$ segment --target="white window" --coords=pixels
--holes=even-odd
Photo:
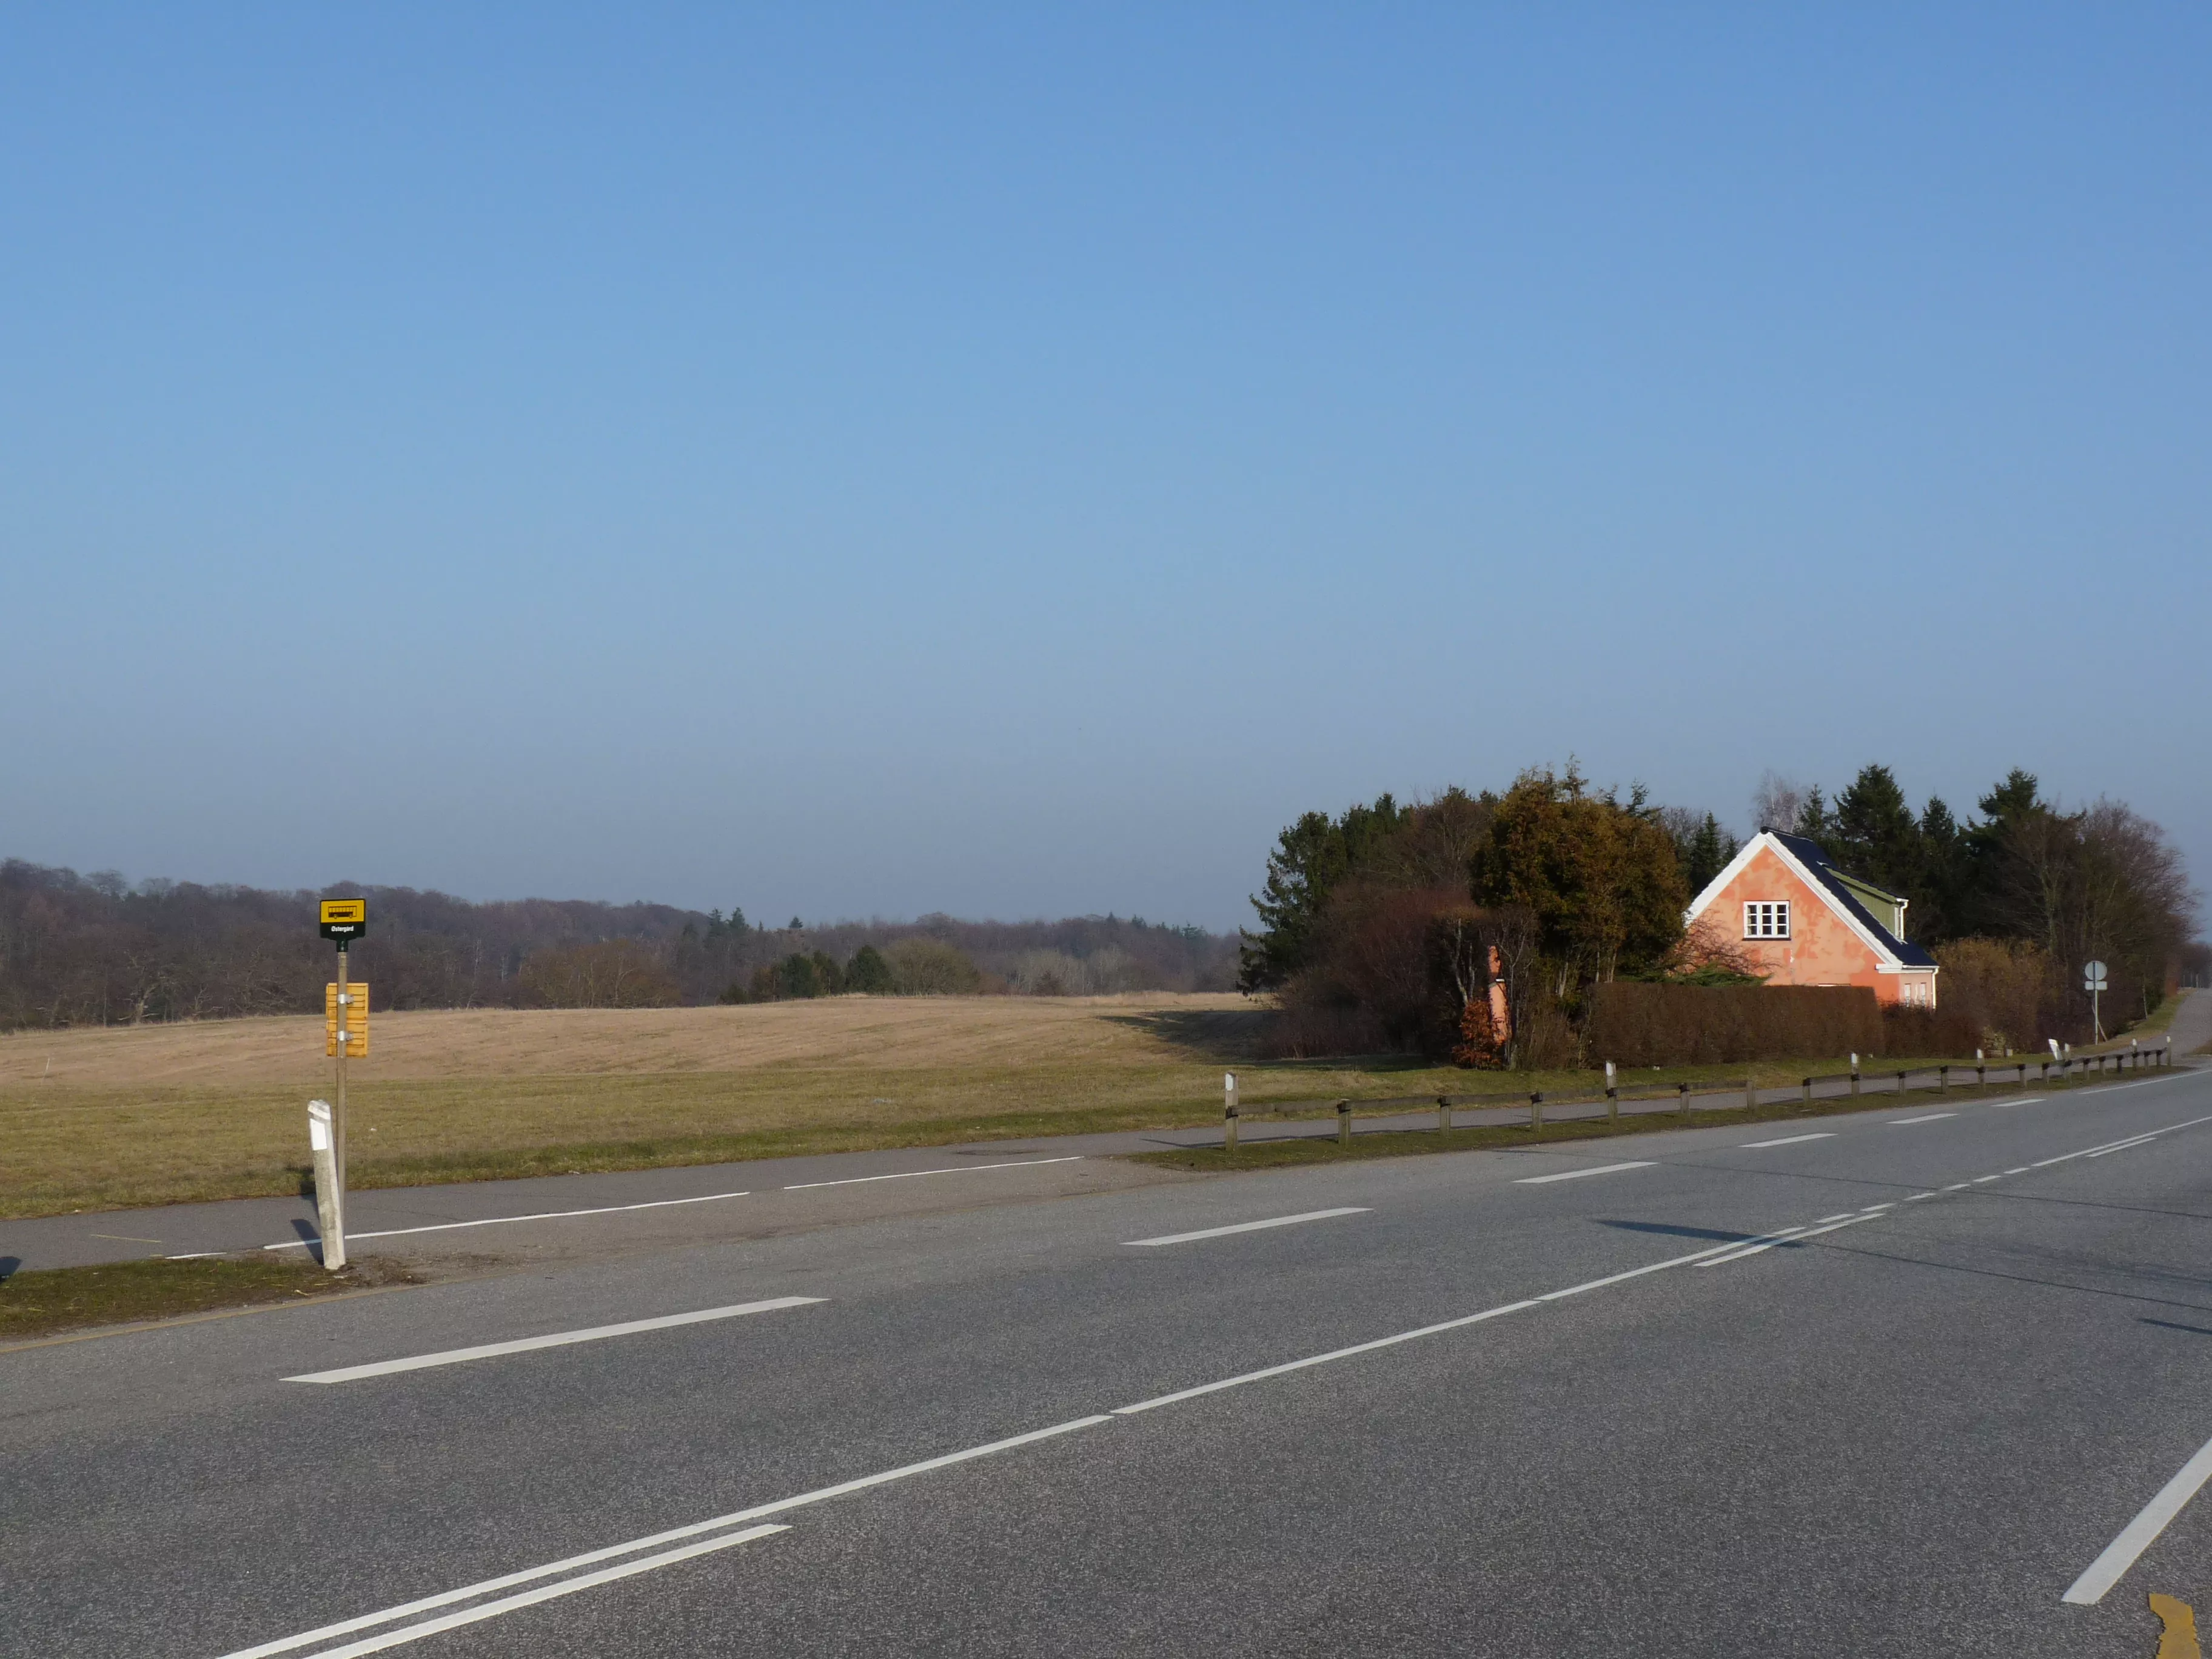
[[[1790,905],[1786,902],[1753,902],[1744,904],[1744,938],[1748,939],[1789,939],[1790,935]]]

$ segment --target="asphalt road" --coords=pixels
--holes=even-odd
[[[2152,1589],[2212,1609],[2212,1499],[2182,1506],[2089,1605],[2061,1599],[2212,1437],[2212,1074],[2175,1071],[2094,1091],[1565,1145],[1188,1181],[708,1243],[0,1354],[0,1651],[46,1656],[969,1654],[2142,1655],[2156,1649]],[[723,1316],[403,1369],[389,1362],[713,1310]]]

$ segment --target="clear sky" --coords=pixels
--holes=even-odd
[[[1378,793],[1494,785],[1548,759],[1744,823],[1763,768],[1835,787],[1869,759],[1960,808],[2015,763],[2070,800],[2110,792],[2162,822],[2211,873],[2212,15],[2201,7],[10,7],[0,34],[0,854],[131,874],[285,886],[349,878],[497,896],[649,897],[766,917],[1105,912],[1233,926],[1284,823]]]

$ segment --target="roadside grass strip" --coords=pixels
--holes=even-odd
[[[1723,1265],[1883,1218],[1902,1200],[1888,1200],[1808,1224],[1724,1243],[1433,1323],[1182,1389],[1130,1404],[604,1547],[225,1654],[219,1659],[262,1659],[313,1649],[313,1659],[354,1659],[594,1584],[682,1562],[715,1549],[768,1535],[755,1524],[790,1511],[939,1469],[1237,1389],[1475,1326],[1683,1267]],[[2068,1601],[2094,1601],[2112,1585],[2212,1474],[2212,1444],[2201,1449],[2065,1595]],[[2212,1121],[2209,1114],[2145,1134],[2063,1154],[2026,1167],[2033,1170],[2144,1144],[2160,1136]],[[320,1645],[389,1625],[398,1628],[338,1646]],[[485,1600],[526,1583],[544,1586],[526,1595]],[[625,1557],[638,1558],[604,1572],[592,1571]]]
[[[328,1385],[652,1331],[717,1321],[821,1303],[826,1298],[791,1296],[594,1328],[584,1328],[283,1377],[284,1382]]]
[[[1285,1216],[1182,1233],[1124,1242],[1125,1247],[1143,1248],[1172,1245],[1371,1212],[1371,1206],[1334,1208]]]

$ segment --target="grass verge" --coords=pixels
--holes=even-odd
[[[386,1267],[368,1272],[351,1267],[331,1273],[308,1261],[221,1257],[191,1261],[143,1260],[95,1266],[18,1272],[0,1281],[0,1345],[96,1327],[125,1324],[276,1303],[287,1303],[411,1279]]]
[[[1625,1115],[1617,1126],[1606,1118],[1552,1121],[1533,1132],[1525,1123],[1354,1134],[1347,1146],[1333,1136],[1242,1143],[1234,1153],[1216,1146],[1124,1154],[1127,1161],[1191,1172],[1217,1173],[1477,1150],[1517,1149],[1673,1131],[1787,1121],[1802,1122],[1835,1115],[1896,1110],[1976,1097],[1977,1091],[1955,1088],[1948,1095],[1930,1087],[1895,1093],[1821,1100],[1810,1108],[1796,1102],[1765,1103],[1757,1107]],[[2034,1086],[2035,1092],[2057,1093],[2094,1085],[2096,1078]]]
[[[1052,1065],[1005,1063],[886,1067],[775,1064],[740,1071],[354,1080],[349,1089],[349,1179],[355,1189],[702,1164],[760,1158],[1066,1134],[1192,1127],[1220,1121],[1221,1064],[1161,1058],[1152,1053]],[[306,1182],[305,1088],[284,1085],[118,1087],[52,1082],[0,1088],[0,1218],[301,1193]],[[1364,1110],[1406,1109],[1448,1091],[1459,1102],[1590,1093],[1594,1073],[1480,1073],[1380,1055],[1362,1060],[1236,1065],[1246,1115],[1317,1115],[1336,1097],[1350,1097]],[[1835,1073],[1840,1060],[1624,1072],[1626,1087],[1662,1091],[1674,1084],[1785,1086],[1806,1073]]]

